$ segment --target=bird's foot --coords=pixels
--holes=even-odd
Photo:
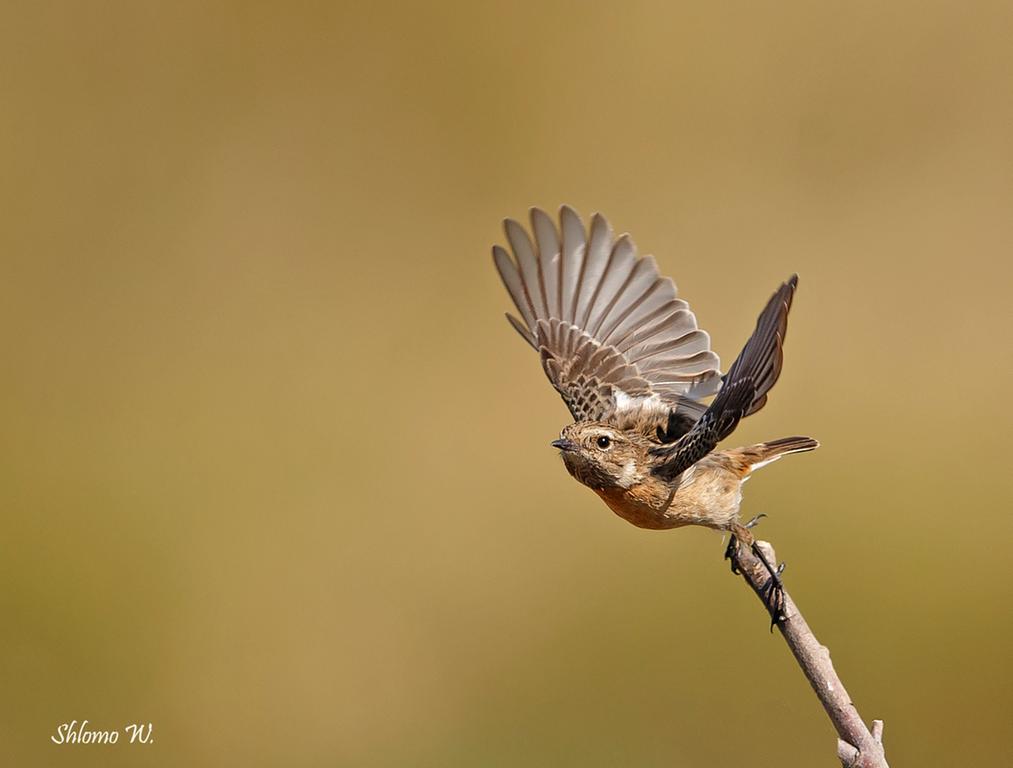
[[[724,555],[724,559],[729,560],[731,572],[735,575],[740,575],[741,573],[737,563],[739,548],[739,542],[734,533],[730,533],[728,543]]]
[[[775,568],[760,547],[750,529],[756,526],[765,515],[761,514],[754,517],[744,524],[733,524],[730,528],[730,537],[724,558],[730,560],[732,573],[738,575],[742,573],[739,557],[743,541],[757,558],[768,573],[768,579],[758,591],[771,616],[771,632],[775,625],[787,618],[784,614],[785,602],[784,586],[781,577],[786,565],[783,562]]]
[[[761,520],[767,516],[764,512],[756,515],[743,525],[746,529],[751,529],[758,525]]]
[[[769,574],[769,578],[761,590],[761,595],[771,615],[771,632],[777,623],[787,618],[784,614],[785,597],[783,584],[781,576],[785,568],[785,563],[780,563],[775,569],[770,563],[760,548],[754,543],[751,549],[753,553],[761,562]]]

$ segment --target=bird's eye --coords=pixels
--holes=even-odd
[[[600,435],[596,440],[596,444],[600,449],[605,450],[609,448],[611,444],[611,439],[605,435]]]

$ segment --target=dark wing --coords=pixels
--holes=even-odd
[[[794,274],[771,298],[758,319],[756,328],[740,354],[723,378],[723,384],[717,396],[693,428],[672,445],[654,449],[652,454],[660,461],[653,472],[667,480],[673,479],[713,450],[720,441],[734,430],[740,419],[757,411],[765,404],[768,393],[780,374],[783,358],[782,347],[786,333],[787,319],[798,280]]]
[[[710,337],[698,327],[686,301],[677,298],[674,281],[659,275],[653,257],[638,257],[632,240],[625,234],[614,240],[609,224],[599,213],[592,217],[589,233],[572,207],[560,209],[559,228],[543,210],[530,210],[534,243],[520,223],[507,219],[504,228],[514,256],[498,245],[493,248],[494,263],[522,318],[506,315],[515,329],[541,354],[542,367],[576,419],[610,420],[651,408],[661,413],[665,430],[659,427],[659,436],[677,430],[680,435],[706,410],[698,401],[715,393],[720,385],[719,358],[710,348]],[[680,417],[664,422],[672,409],[678,409]]]

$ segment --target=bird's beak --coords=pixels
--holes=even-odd
[[[551,446],[565,452],[573,452],[577,450],[577,445],[568,439],[557,439],[551,443]]]

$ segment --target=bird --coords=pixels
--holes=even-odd
[[[586,226],[574,208],[563,205],[557,222],[541,208],[530,209],[530,233],[517,220],[505,219],[503,228],[511,251],[498,244],[492,248],[493,262],[520,316],[505,315],[512,326],[538,353],[545,373],[574,418],[552,442],[570,475],[596,493],[615,514],[639,528],[661,530],[697,525],[728,533],[729,541],[725,554],[737,574],[739,547],[748,545],[770,574],[764,590],[773,623],[783,618],[783,563],[775,569],[757,545],[751,529],[763,515],[741,523],[742,486],[756,470],[790,454],[814,450],[820,443],[811,437],[793,436],[720,451],[717,444],[732,434],[741,419],[762,409],[781,372],[788,316],[799,281],[794,274],[775,291],[760,314],[752,334],[728,370],[721,374],[720,360],[673,281],[660,275],[653,256],[640,256],[628,233],[615,237],[606,218],[596,212]]]

